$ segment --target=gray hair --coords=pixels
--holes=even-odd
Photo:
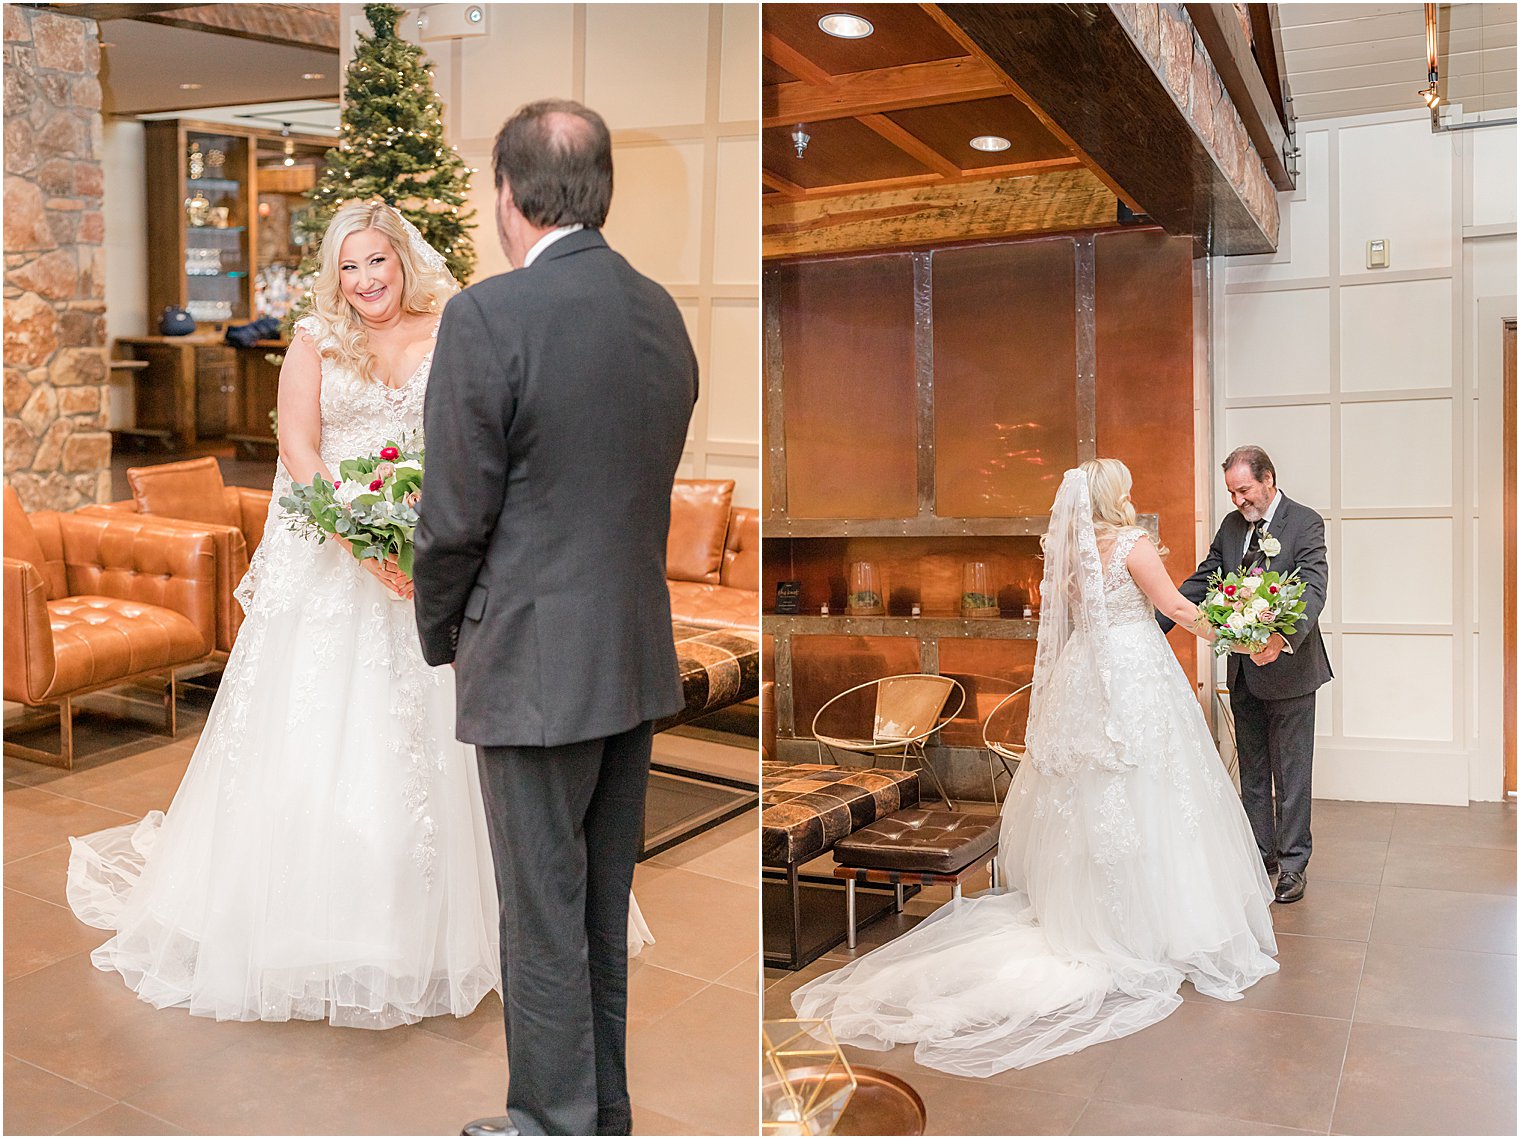
[[[1236,466],[1246,465],[1257,482],[1262,482],[1267,474],[1272,475],[1275,486],[1276,478],[1275,469],[1270,458],[1263,448],[1255,445],[1242,445],[1231,451],[1222,464],[1222,469],[1226,474]]]

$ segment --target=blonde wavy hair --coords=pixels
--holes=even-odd
[[[354,369],[366,382],[379,382],[366,328],[355,309],[343,295],[340,284],[340,251],[347,236],[370,229],[378,230],[390,241],[402,271],[402,311],[409,314],[438,314],[460,287],[444,266],[432,266],[422,260],[399,213],[383,201],[376,199],[345,202],[335,212],[322,238],[318,269],[311,288],[309,313],[319,322],[322,335],[313,338],[320,354]]]
[[[1107,458],[1097,458],[1080,463],[1080,467],[1087,475],[1092,506],[1094,529],[1099,540],[1112,540],[1122,528],[1137,526],[1137,514],[1130,495],[1133,484],[1131,472],[1121,460]],[[1164,557],[1170,552],[1157,542],[1158,553]]]

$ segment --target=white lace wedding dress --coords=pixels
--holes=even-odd
[[[1144,531],[1122,531],[1104,569],[1093,546],[1081,558],[1100,595],[1092,630],[1079,619],[1035,683],[1041,707],[1031,706],[1029,749],[1004,802],[998,858],[1006,888],[944,907],[905,935],[798,990],[792,998],[799,1017],[827,1017],[839,1040],[872,1050],[912,1041],[920,1065],[977,1078],[1033,1064],[1137,1031],[1164,1018],[1180,1004],[1179,987],[1186,978],[1206,995],[1229,1001],[1278,966],[1268,906],[1273,896],[1247,821],[1210,737],[1196,698],[1123,561]],[[1047,565],[1046,609],[1054,607]]]
[[[91,955],[98,969],[119,971],[141,1000],[223,1020],[329,1019],[335,1025],[381,1029],[439,1014],[467,1015],[499,981],[498,907],[474,748],[455,741],[454,674],[423,662],[411,602],[397,599],[335,542],[321,544],[286,528],[279,503],[292,481],[280,463],[263,538],[237,594],[247,613],[189,768],[166,814],[154,811],[138,823],[72,839],[66,892],[81,921],[117,932]],[[329,467],[419,432],[431,351],[404,387],[388,389],[324,358],[320,398],[323,459]],[[630,952],[650,938],[635,906],[630,921]]]

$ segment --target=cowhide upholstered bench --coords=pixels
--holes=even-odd
[[[783,874],[786,887],[784,904],[774,894],[766,909],[773,940],[778,942],[777,929],[786,929],[785,948],[767,948],[766,963],[792,969],[801,968],[844,939],[847,932],[840,920],[838,888],[829,877],[817,880],[831,885],[827,897],[811,899],[808,907],[819,920],[807,924],[825,928],[822,937],[804,945],[804,896],[799,871],[803,864],[829,851],[839,840],[881,819],[919,803],[919,779],[914,771],[770,762],[762,764],[762,862],[779,888]]]
[[[846,881],[847,946],[856,948],[856,884],[892,885],[898,913],[903,909],[905,886],[914,885],[950,884],[953,902],[960,899],[964,880],[990,860],[992,888],[997,888],[996,854],[1001,818],[998,814],[937,810],[906,809],[879,820],[838,841],[834,846],[835,876]]]

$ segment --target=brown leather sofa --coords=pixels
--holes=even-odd
[[[667,555],[667,575],[674,621],[705,628],[759,630],[760,550],[759,511],[731,506],[734,481],[677,479],[673,487]],[[144,514],[209,530],[217,536],[219,569],[217,650],[229,652],[244,614],[232,594],[262,536],[271,492],[224,486],[215,457],[209,457],[128,469],[134,499],[82,509],[81,513]]]
[[[759,511],[731,506],[734,481],[677,479],[674,485],[671,504],[671,523],[667,551],[667,577],[674,621],[705,627],[759,631],[760,549]]]
[[[207,659],[216,645],[219,568],[215,536],[207,530],[140,516],[43,512],[27,515],[12,487],[4,487],[4,699],[31,706],[59,705],[61,749],[57,754],[5,741],[4,753],[67,768],[73,767],[72,698],[139,678],[168,672],[167,714],[169,735],[175,732],[175,669]]]
[[[244,574],[263,533],[272,492],[224,485],[216,457],[206,457],[129,469],[127,475],[134,494],[131,500],[81,508],[80,513],[139,514],[213,533],[216,542],[218,571],[216,651],[230,652],[244,615],[233,594]]]

